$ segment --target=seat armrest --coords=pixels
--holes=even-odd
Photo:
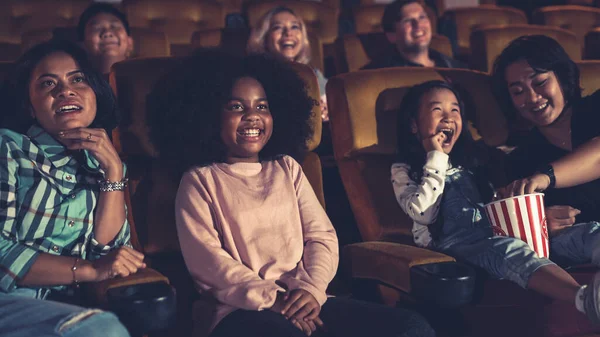
[[[101,306],[105,306],[108,302],[108,298],[107,294],[110,289],[156,282],[170,283],[166,277],[155,270],[150,268],[143,268],[134,274],[123,278],[119,277],[98,282],[90,283],[84,285],[84,291],[88,299]]]
[[[146,335],[151,332],[162,331],[169,328],[176,321],[176,300],[175,291],[165,276],[150,268],[145,268],[132,275],[122,278],[116,278],[86,285],[88,295],[91,300],[95,300],[96,304],[116,314],[132,335]]]
[[[407,293],[411,292],[410,269],[414,266],[443,262],[453,262],[455,259],[447,255],[426,249],[391,242],[371,241],[360,243],[352,244],[345,247],[344,252],[346,256],[346,266],[350,272],[353,278],[369,279],[374,280],[393,287]]]
[[[394,288],[411,296],[419,301],[430,303],[438,307],[458,307],[472,300],[474,290],[475,272],[470,266],[456,262],[454,258],[444,254],[430,250],[392,242],[371,241],[349,245],[344,248],[346,266],[353,278],[371,280]]]

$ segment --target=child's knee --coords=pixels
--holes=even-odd
[[[120,321],[114,314],[96,309],[91,309],[75,313],[67,317],[60,322],[57,327],[57,332],[66,337],[93,337],[100,336],[129,337],[130,335]]]

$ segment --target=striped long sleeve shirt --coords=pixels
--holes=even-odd
[[[25,135],[6,129],[0,129],[0,292],[9,292],[17,288],[17,283],[29,270],[40,252],[56,255],[73,256],[93,260],[107,254],[114,248],[129,244],[130,237],[129,226],[126,219],[120,231],[110,245],[103,245],[95,240],[93,231],[94,217],[99,191],[97,180],[104,176],[98,162],[86,151],[73,152],[68,150],[40,127],[32,126]]]

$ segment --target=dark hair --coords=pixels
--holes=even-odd
[[[77,32],[79,41],[83,41],[85,38],[85,29],[88,22],[89,21],[98,14],[105,13],[113,15],[119,19],[122,23],[128,35],[130,35],[130,27],[126,15],[113,6],[109,4],[105,3],[94,3],[88,7],[80,16],[77,28]]]
[[[118,123],[118,112],[116,99],[108,83],[94,69],[90,63],[84,50],[72,42],[61,40],[53,40],[36,45],[28,50],[17,60],[0,87],[0,99],[5,109],[0,118],[0,127],[23,133],[36,121],[29,115],[32,108],[29,93],[31,74],[40,61],[50,54],[57,52],[63,52],[71,56],[79,66],[96,97],[97,107],[96,116],[90,127],[104,128],[109,133]]]
[[[467,120],[464,102],[461,98],[458,90],[452,84],[438,80],[433,80],[416,85],[410,88],[406,93],[400,105],[397,122],[397,154],[399,162],[410,165],[410,172],[411,178],[416,181],[420,181],[422,177],[423,169],[426,159],[426,153],[421,142],[418,138],[412,131],[412,121],[417,122],[422,99],[424,95],[434,90],[446,89],[451,91],[455,95],[459,105],[461,117],[463,124],[462,130],[460,136],[456,142],[450,155],[453,165],[457,166],[461,166],[468,169],[474,168],[478,163],[473,151],[474,143],[469,130]]]
[[[267,96],[273,121],[273,132],[270,140],[259,154],[260,160],[270,160],[285,154],[299,159],[306,152],[306,143],[312,134],[311,119],[313,102],[307,94],[305,84],[287,63],[266,55],[254,55],[243,58],[233,56],[217,50],[202,50],[197,52],[182,63],[179,68],[164,76],[157,84],[147,98],[147,119],[150,132],[150,139],[158,151],[161,159],[178,175],[195,166],[205,166],[217,162],[224,162],[227,150],[220,136],[222,108],[229,99],[236,80],[242,77],[252,77],[261,83]]]
[[[558,42],[549,37],[541,35],[532,35],[530,36],[522,36],[512,41],[495,60],[492,73],[492,87],[497,100],[501,105],[506,115],[509,120],[513,120],[517,117],[517,112],[513,104],[505,76],[505,72],[508,66],[520,60],[525,60],[532,67],[534,71],[542,73],[551,71],[555,73],[562,90],[566,104],[565,109],[581,98],[581,89],[579,84],[580,74],[578,67]]]
[[[423,6],[422,2],[418,0],[397,0],[385,6],[381,24],[384,32],[395,32],[395,23],[400,19],[399,15],[403,7],[409,4],[415,3],[419,3]]]

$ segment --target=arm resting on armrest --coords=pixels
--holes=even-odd
[[[92,300],[101,305],[105,305],[107,302],[107,293],[110,289],[147,283],[160,282],[169,283],[169,280],[165,276],[150,268],[139,269],[138,272],[127,277],[119,277],[99,282],[84,284],[85,292],[89,299]]]

